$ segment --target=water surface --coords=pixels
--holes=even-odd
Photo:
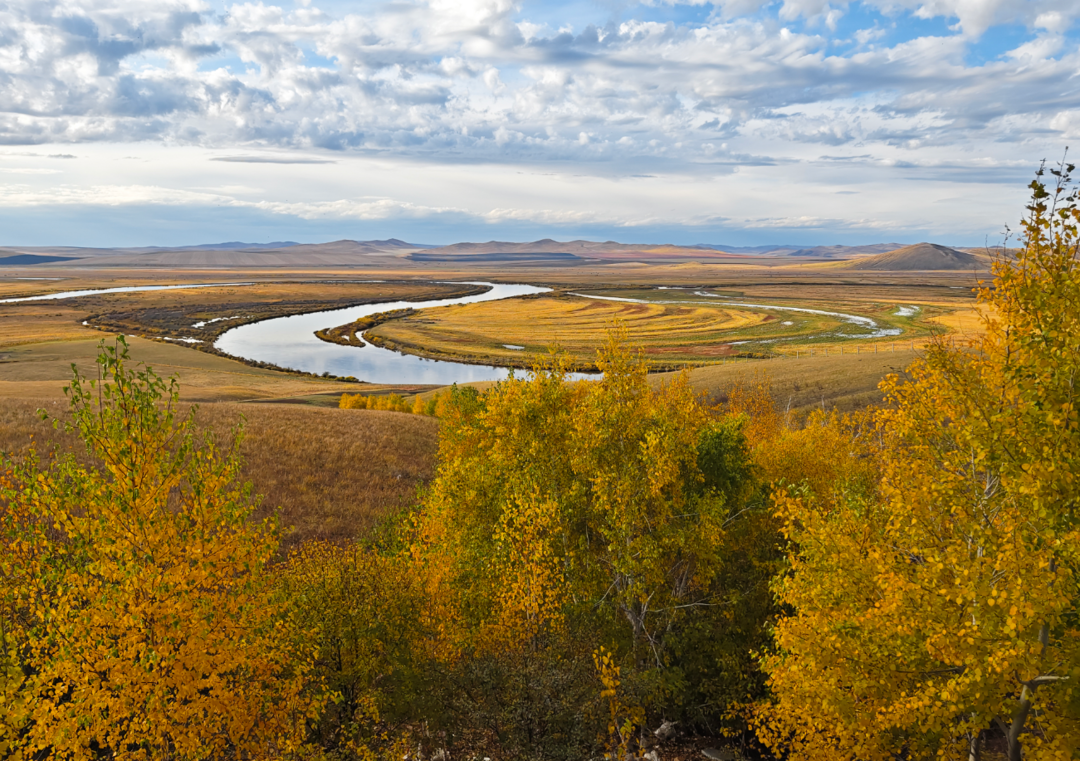
[[[388,302],[269,319],[237,327],[223,333],[214,344],[217,349],[236,357],[271,363],[277,366],[317,374],[327,373],[343,377],[353,376],[360,380],[380,384],[426,384],[439,385],[503,379],[510,375],[508,368],[427,359],[393,351],[369,344],[362,347],[339,345],[323,341],[315,336],[315,331],[342,325],[373,314],[406,308],[420,309],[495,300],[546,292],[551,289],[527,285],[510,285],[476,282],[471,284],[488,286],[491,290],[473,296],[417,302],[406,301]]]

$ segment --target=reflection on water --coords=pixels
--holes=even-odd
[[[366,305],[270,319],[237,327],[222,334],[215,343],[215,348],[234,356],[316,374],[326,373],[344,377],[352,376],[367,382],[385,384],[422,384],[445,385],[475,381],[498,380],[507,377],[510,371],[505,368],[433,360],[402,354],[369,344],[362,347],[345,346],[322,341],[314,335],[317,330],[339,326],[373,314],[404,308],[422,309],[432,307],[481,302],[546,292],[551,289],[536,286],[474,283],[491,287],[486,293],[466,297],[418,302],[404,301]]]

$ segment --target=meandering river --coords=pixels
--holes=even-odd
[[[128,293],[154,291],[234,286],[249,286],[255,284],[250,282],[187,284],[152,286],[133,286],[61,292],[28,297],[11,298],[0,300],[0,304],[64,299],[115,293]],[[33,278],[44,280],[51,278]]]
[[[369,344],[362,347],[345,346],[323,341],[315,337],[315,331],[345,324],[373,314],[404,308],[418,309],[495,300],[546,292],[551,289],[526,285],[507,285],[478,282],[470,284],[489,286],[490,291],[472,296],[417,302],[403,301],[375,304],[270,319],[237,327],[222,334],[214,344],[216,348],[231,355],[316,374],[328,373],[344,377],[352,376],[371,383],[448,385],[454,383],[502,379],[509,375],[507,368],[432,360],[400,353]]]
[[[344,377],[352,376],[367,382],[385,384],[427,384],[438,385],[502,379],[510,375],[508,368],[427,359],[397,352],[369,344],[362,347],[346,346],[322,341],[315,336],[316,331],[345,324],[377,313],[406,308],[418,309],[490,301],[551,291],[539,286],[469,282],[490,288],[486,292],[470,296],[419,302],[401,301],[366,305],[269,319],[236,327],[220,335],[213,346],[232,356],[315,374],[328,374]],[[901,329],[882,327],[870,318],[835,312],[737,301],[705,291],[694,295],[724,299],[728,306],[744,308],[763,308],[834,316],[861,330],[860,334],[837,335],[838,338],[874,338],[901,334]],[[73,298],[98,294],[251,285],[249,281],[224,283],[135,286],[63,292],[36,296],[0,300],[0,304]],[[642,303],[701,303],[681,301],[654,301],[583,294],[572,294],[585,298]]]

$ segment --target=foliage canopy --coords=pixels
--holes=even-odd
[[[1048,192],[1039,173],[1023,225],[1025,244],[1015,259],[1003,257],[995,264],[993,284],[982,286],[978,298],[991,307],[984,338],[958,350],[938,341],[910,370],[912,381],[902,384],[894,376],[884,384],[890,405],[876,414],[873,428],[852,429],[852,440],[862,435],[877,474],[869,480],[846,473],[826,484],[792,483],[775,496],[792,543],[791,571],[777,583],[778,600],[790,611],[776,625],[777,652],[763,661],[776,700],[762,714],[761,735],[792,758],[891,759],[901,757],[977,758],[985,746],[1002,745],[1012,760],[1072,758],[1080,745],[1080,629],[1078,623],[1080,543],[1077,510],[1080,499],[1080,277],[1077,198],[1068,181],[1072,165],[1052,170],[1057,186]]]
[[[167,384],[150,369],[127,369],[127,348],[122,338],[113,346],[102,345],[96,380],[76,376],[69,388],[72,428],[86,444],[88,465],[68,454],[43,466],[34,456],[21,463],[5,462],[0,494],[0,635],[0,752],[12,758],[91,758],[105,753],[120,758],[210,758],[228,753],[246,756],[264,755],[268,746],[284,753],[301,742],[306,721],[320,703],[306,689],[306,655],[279,636],[279,609],[271,597],[266,568],[278,545],[272,524],[253,521],[250,487],[238,483],[237,434],[230,448],[222,452],[211,435],[199,436],[192,413],[180,418],[175,380]]]

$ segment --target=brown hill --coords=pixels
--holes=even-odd
[[[802,248],[794,251],[784,251],[782,255],[794,257],[813,257],[827,259],[849,259],[856,256],[887,253],[905,247],[896,243],[885,243],[854,246],[835,245],[829,246],[818,246]],[[781,255],[778,250],[771,255]]]
[[[941,245],[923,242],[880,254],[857,259],[847,264],[844,268],[860,270],[917,271],[926,270],[963,270],[986,269],[985,262],[974,255]]]
[[[544,239],[536,241],[521,243],[498,241],[460,243],[426,250],[419,256],[414,254],[410,258],[417,259],[447,261],[457,257],[494,256],[508,256],[541,255],[545,256],[570,254],[581,259],[595,259],[617,261],[660,261],[745,260],[748,256],[711,249],[667,244],[626,244],[613,241],[600,242],[581,240],[561,242],[550,239]]]
[[[93,258],[82,263],[98,267],[210,268],[325,266],[357,266],[402,255],[423,248],[395,239],[384,241],[364,241],[342,240],[318,244],[302,244],[288,245],[278,248],[234,248],[219,250],[200,247],[188,247],[172,249],[134,250],[116,249],[111,252],[96,249]]]

